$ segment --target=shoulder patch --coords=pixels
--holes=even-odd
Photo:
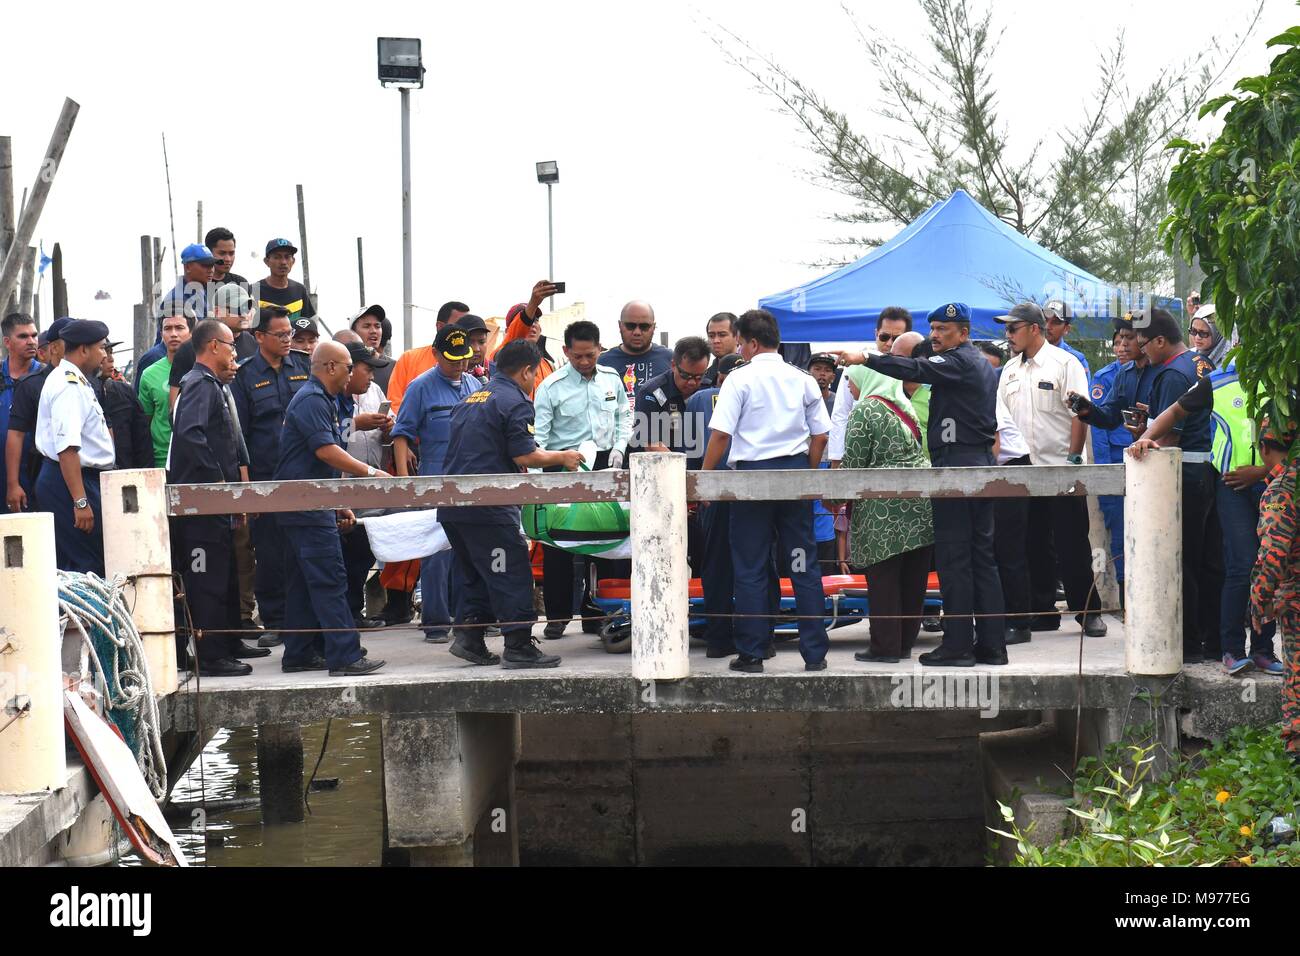
[[[529,423],[527,426],[528,434],[535,434],[535,427],[533,423]]]
[[[65,379],[70,382],[75,383],[79,381],[78,377],[75,371],[69,369],[65,371]]]
[[[652,395],[652,396],[661,407],[667,403],[667,398],[664,392],[661,388],[656,388]]]
[[[929,362],[937,364],[941,364],[946,361],[944,357],[938,355],[934,355],[929,357]]]
[[[1091,393],[1092,400],[1101,400],[1104,396],[1105,391],[1104,386],[1100,383],[1096,383],[1092,386]]]

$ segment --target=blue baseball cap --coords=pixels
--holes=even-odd
[[[927,323],[940,322],[951,322],[965,325],[969,325],[971,321],[970,307],[964,303],[954,302],[942,305],[930,312],[927,318]]]
[[[207,265],[216,263],[216,258],[207,246],[200,243],[192,243],[184,248],[181,254],[181,263],[186,264],[197,262]]]
[[[52,341],[58,340],[61,336],[62,330],[76,320],[69,317],[61,317],[54,320],[47,329],[41,331],[38,337],[38,347],[45,347]]]
[[[273,251],[282,250],[286,250],[291,254],[296,255],[298,249],[292,244],[290,240],[283,238],[277,238],[269,241],[266,246],[264,255],[269,256]]]

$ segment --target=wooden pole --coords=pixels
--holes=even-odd
[[[163,260],[165,251],[160,237],[153,237],[153,256],[154,264],[152,272],[155,290],[157,290],[161,282]]]
[[[305,218],[305,204],[302,184],[297,184],[296,189],[298,216],[300,235],[300,251],[302,260],[303,278],[303,283],[312,302],[314,312],[316,301],[312,291],[310,279],[307,238],[307,232]]]
[[[10,136],[0,136],[0,262],[3,262],[12,243],[16,232],[16,219],[14,203],[14,192],[12,158],[12,145]],[[3,314],[17,310],[17,300],[11,295],[7,303],[0,303],[3,307]]]
[[[57,241],[53,246],[52,263],[54,290],[53,288],[53,309],[55,318],[69,315],[67,289],[63,274],[63,259],[60,245]]]
[[[154,238],[143,234],[140,238],[141,279],[142,296],[140,305],[135,308],[133,318],[133,357],[138,366],[139,359],[150,346],[153,332],[151,320],[153,315],[155,298],[154,257]]]
[[[362,237],[357,237],[357,251],[358,271],[359,293],[359,307],[364,309],[366,305],[365,294]]]
[[[201,199],[197,203],[197,237],[195,241],[200,244],[203,243],[204,234],[203,225],[203,203]]]
[[[34,246],[29,246],[24,259],[21,280],[21,290],[16,303],[17,311],[34,316],[33,306],[35,291],[35,268],[38,249]]]
[[[17,230],[0,273],[0,304],[8,301],[18,283],[22,258],[31,242],[34,232],[62,158],[80,107],[75,101],[65,98],[62,110],[53,132],[30,195],[18,223]],[[14,254],[21,248],[23,255]]]
[[[169,163],[164,132],[161,134],[169,208],[169,216],[170,232],[173,255],[174,273],[180,274],[177,245],[175,236],[174,211],[170,179]]]
[[[152,308],[154,301],[154,264],[153,241],[150,236],[144,235],[140,237],[141,276],[142,290],[141,303]]]

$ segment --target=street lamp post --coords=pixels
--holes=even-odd
[[[410,138],[410,90],[422,88],[424,71],[421,58],[421,41],[417,38],[379,37],[378,42],[378,71],[381,87],[395,86],[399,88],[401,105],[402,197],[403,251],[403,346],[410,349],[413,343],[413,326],[412,313],[413,291],[412,284]]]
[[[548,281],[555,281],[554,261],[552,186],[559,181],[557,161],[536,162],[536,170],[538,181],[546,185],[547,189],[548,223]],[[554,310],[553,296],[548,299],[548,309]]]

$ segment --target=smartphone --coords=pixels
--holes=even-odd
[[[560,294],[564,294],[566,291],[566,283],[563,281],[553,281],[552,283],[555,293]]]
[[[1072,413],[1077,415],[1087,406],[1084,398],[1077,394],[1071,393],[1067,399],[1067,404]]]
[[[1135,427],[1141,426],[1144,422],[1146,418],[1145,412],[1135,409],[1122,409],[1121,414],[1124,424]]]
[[[383,416],[388,416],[390,413],[392,405],[391,401],[385,400],[381,404],[378,410],[378,413]]]

